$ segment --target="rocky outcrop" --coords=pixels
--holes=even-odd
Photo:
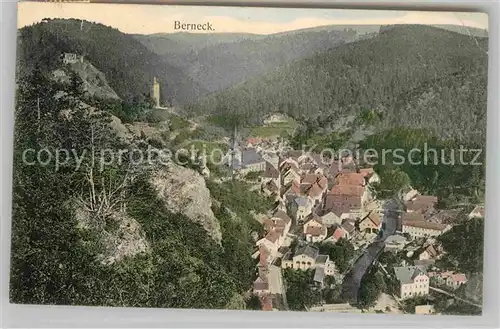
[[[102,99],[113,99],[117,100],[120,99],[114,90],[109,85],[104,74],[91,64],[89,61],[84,60],[80,62],[69,64],[66,66],[74,72],[82,79],[84,91],[88,93],[90,96]],[[66,69],[61,68],[54,71],[53,74],[54,79],[60,82],[66,83],[70,83],[70,77]]]
[[[108,265],[119,261],[127,257],[132,257],[138,254],[149,251],[150,247],[143,230],[140,224],[133,218],[123,212],[116,212],[106,219],[109,223],[109,228],[102,230],[98,230],[105,250],[98,257],[102,264]],[[76,218],[81,229],[96,229],[95,221],[90,213],[79,208],[76,212]]]
[[[220,244],[221,240],[221,234],[220,225],[211,208],[212,204],[210,192],[206,185],[203,177],[197,172],[191,169],[183,167],[173,163],[169,164],[151,176],[150,181],[157,193],[159,198],[164,201],[166,208],[173,213],[181,213],[193,221],[200,224],[215,241]]]
[[[133,135],[127,127],[127,126],[122,123],[121,119],[113,115],[111,115],[110,127],[111,127],[118,137],[124,140],[131,140],[133,137]]]

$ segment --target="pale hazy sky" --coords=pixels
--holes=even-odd
[[[174,21],[181,21],[185,23],[201,23],[210,22],[216,32],[244,32],[260,34],[269,34],[317,26],[337,24],[345,25],[356,24],[446,24],[463,25],[482,28],[488,28],[488,15],[481,13],[425,12],[405,11],[369,10],[312,9],[267,8],[243,7],[209,7],[117,4],[30,2],[19,2],[18,26],[21,27],[39,22],[44,18],[77,18],[100,23],[114,27],[126,33],[148,34],[166,32],[174,32]]]

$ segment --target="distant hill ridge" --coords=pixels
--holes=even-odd
[[[377,110],[384,114],[383,123],[387,125],[396,123],[413,126],[426,126],[436,130],[442,135],[462,133],[465,138],[470,134],[483,136],[485,129],[487,66],[487,38],[472,37],[435,27],[420,25],[401,25],[388,27],[375,37],[341,45],[316,54],[310,57],[283,65],[269,73],[246,81],[232,88],[213,95],[187,110],[196,113],[211,113],[218,116],[237,116],[240,121],[256,123],[268,113],[282,111],[300,120],[301,117],[330,116],[334,122],[337,116],[358,115],[368,110]]]

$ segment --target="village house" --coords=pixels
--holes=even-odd
[[[463,209],[447,209],[445,210],[440,210],[434,213],[433,214],[428,220],[427,218],[428,221],[443,224],[448,224],[453,225],[457,224],[461,221]]]
[[[324,193],[327,190],[323,188],[318,184],[316,183],[307,189],[306,194],[307,196],[315,206],[321,203],[323,199]]]
[[[438,236],[450,229],[452,227],[449,225],[441,224],[423,221],[417,220],[402,220],[402,233],[408,233],[412,238],[433,237]]]
[[[274,198],[276,201],[280,199],[281,199],[280,194],[280,189],[275,180],[269,180],[268,182],[264,182],[261,189],[264,194],[269,197],[275,196],[274,197]]]
[[[262,139],[260,138],[248,138],[247,140],[246,147],[249,148],[254,148],[258,146],[258,145],[262,143]]]
[[[425,214],[433,211],[438,201],[437,197],[433,196],[417,195],[410,200],[405,203],[405,206],[407,210],[407,212],[418,212],[422,214]]]
[[[340,217],[332,211],[329,211],[321,217],[322,222],[325,226],[330,227],[336,225],[341,225],[343,220],[342,215]],[[349,217],[349,214],[347,214],[347,217]]]
[[[256,244],[257,246],[264,245],[270,252],[273,256],[277,255],[278,250],[284,242],[283,230],[280,230],[276,229],[278,230],[273,230],[267,233],[265,237],[257,241]]]
[[[394,271],[400,285],[399,290],[399,297],[403,299],[412,298],[412,297],[428,295],[429,291],[429,278],[425,272],[418,267],[414,266],[406,266],[404,267],[394,267]]]
[[[402,221],[418,221],[425,222],[425,218],[423,214],[418,212],[406,212],[401,216]]]
[[[73,53],[64,53],[62,60],[64,64],[70,64],[83,63],[83,61],[84,57],[81,55]]]
[[[336,226],[338,227],[332,227],[327,234],[327,236],[323,242],[326,243],[333,243],[333,244],[337,243],[340,239],[345,238],[348,233],[340,226]]]
[[[293,257],[293,268],[296,269],[305,270],[310,269],[315,267],[316,259],[319,254],[319,250],[312,246],[308,245],[297,249],[296,253]]]
[[[285,170],[281,170],[281,185],[285,187],[291,185],[292,183],[296,183],[298,187],[299,185],[300,187],[300,176],[296,169],[292,167],[289,168]]]
[[[332,276],[335,275],[336,268],[335,263],[331,260],[330,259],[328,255],[321,255],[321,254],[317,256],[315,265],[317,269],[319,267],[324,269],[324,275],[328,276]]]
[[[477,205],[468,216],[469,219],[478,218],[484,218],[484,215],[485,211],[484,206],[480,205]]]
[[[381,220],[379,215],[375,212],[370,212],[368,215],[358,221],[358,225],[360,232],[367,233],[372,233],[377,234],[379,230],[381,224]]]
[[[281,210],[276,210],[273,214],[271,218],[271,220],[275,223],[276,227],[284,227],[285,231],[285,236],[289,231],[291,226],[292,220],[286,213],[285,211]]]
[[[354,172],[350,173],[352,172],[347,173],[341,172],[334,178],[335,185],[359,186],[364,187],[366,184],[366,182],[363,174]]]
[[[313,279],[313,281],[318,288],[323,289],[324,287],[325,269],[324,267],[318,267],[318,265],[315,269]]]
[[[340,227],[342,228],[345,233],[344,236],[344,238],[349,239],[354,235],[355,231],[355,221],[353,220],[346,220]]]
[[[269,285],[268,281],[264,279],[259,276],[254,282],[253,285],[253,293],[257,295],[260,295],[269,293]]]
[[[306,230],[305,235],[306,242],[307,241],[313,243],[320,242],[324,240],[326,238],[327,234],[327,229],[324,225],[320,227],[310,227]]]
[[[280,178],[280,172],[273,164],[268,161],[266,161],[265,165],[265,169],[260,178],[262,183],[265,183],[271,180],[275,181],[277,185],[281,185]]]
[[[334,212],[338,217],[345,218],[347,213],[355,217],[360,215],[362,211],[362,203],[360,194],[356,195],[337,194],[327,193],[325,199],[323,210],[323,213]]]
[[[290,250],[282,257],[281,266],[283,269],[290,268],[297,270],[304,270],[322,268],[323,275],[334,275],[336,270],[334,262],[330,260],[328,255],[323,255],[319,254],[319,250],[315,247],[308,245],[300,247],[293,256]]]
[[[324,289],[324,280],[326,276],[334,276],[335,274],[335,264],[330,260],[328,255],[319,255],[316,259],[316,263],[314,275],[313,280],[318,287],[322,289],[323,287]]]
[[[332,195],[339,196],[350,197],[360,199],[356,202],[360,205],[356,208],[358,212],[361,211],[362,206],[366,203],[369,199],[370,194],[369,189],[361,186],[347,185],[336,185],[332,187],[329,193]]]
[[[428,246],[423,249],[423,250],[419,255],[419,260],[434,260],[438,258],[440,254],[437,248],[435,247],[431,244],[428,245]]]
[[[465,274],[463,273],[455,273],[447,277],[446,282],[446,286],[447,286],[453,289],[457,289],[462,285],[468,282]]]
[[[268,162],[276,168],[279,168],[279,156],[275,153],[273,151],[263,150],[261,153],[263,159],[267,162]]]
[[[281,267],[284,269],[289,268],[293,268],[293,254],[291,251],[287,251],[282,257],[281,262]]]
[[[265,125],[276,123],[283,123],[287,122],[287,119],[283,114],[277,113],[269,115],[264,121],[263,121]]]
[[[295,162],[297,165],[297,169],[302,164],[308,162],[310,162],[312,159],[309,153],[301,150],[290,150],[283,155],[283,159],[285,159],[281,162]]]
[[[433,283],[439,286],[443,286],[444,285],[452,289],[457,289],[463,284],[467,283],[467,276],[463,273],[456,273],[452,271],[447,271],[443,272],[433,272],[429,273],[430,278]]]
[[[447,278],[455,273],[452,271],[445,271],[443,272],[429,272],[428,275],[432,283],[439,286],[446,285]]]
[[[320,217],[315,214],[311,214],[310,219],[305,222],[303,228],[303,232],[305,236],[306,240],[312,243],[319,242],[323,241],[326,237],[327,233],[327,228],[323,224]]]
[[[299,223],[304,221],[306,217],[310,215],[312,211],[314,205],[313,202],[307,197],[300,196],[293,198],[293,201],[288,203],[288,208],[289,212],[294,219]]]

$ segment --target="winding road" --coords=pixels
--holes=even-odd
[[[384,249],[386,238],[394,234],[398,229],[400,225],[400,214],[403,210],[402,202],[395,197],[386,201],[383,206],[384,214],[382,221],[382,226],[379,234],[374,241],[369,245],[355,262],[349,272],[345,275],[342,286],[342,291],[341,295],[343,300],[351,304],[356,304],[361,281],[365,274]]]

